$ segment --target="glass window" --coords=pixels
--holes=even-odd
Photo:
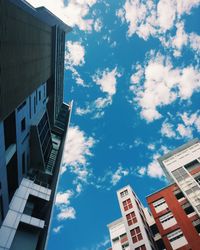
[[[128,190],[127,189],[125,190],[120,193],[121,197],[123,197],[127,195],[128,195]]]
[[[137,243],[135,242],[142,240],[143,238],[139,227],[135,227],[137,228],[132,229],[130,232],[132,239],[133,243]]]
[[[23,152],[22,157],[22,173],[24,176],[25,172],[25,152]]]
[[[126,199],[128,200],[123,201],[123,206],[125,211],[127,211],[129,209],[133,207],[130,199]]]
[[[136,248],[134,249],[137,250],[146,250],[146,246],[144,245],[142,245]]]
[[[129,226],[133,224],[137,223],[137,219],[134,211],[126,215],[127,221]]]
[[[171,233],[167,235],[167,239],[168,238],[170,242],[172,242],[178,239],[179,237],[180,239],[183,235],[182,231],[179,229],[176,230]]]
[[[26,128],[26,121],[24,117],[21,121],[21,131],[24,131]]]
[[[0,225],[1,225],[3,218],[3,207],[2,196],[0,196]]]

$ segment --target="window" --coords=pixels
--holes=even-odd
[[[176,195],[177,200],[178,200],[184,197],[184,195],[179,189],[175,191],[174,192],[175,197]]]
[[[158,200],[153,203],[153,204],[155,208],[165,203],[165,202],[164,198],[162,198]]]
[[[26,128],[26,121],[24,117],[21,121],[21,131],[24,131]]]
[[[127,189],[125,190],[120,193],[121,197],[123,197],[127,195],[128,195],[128,190]]]
[[[182,237],[183,235],[182,231],[179,229],[176,230],[171,233],[167,235],[167,237],[171,243],[172,242],[175,241],[177,239]]]
[[[136,248],[134,249],[137,250],[146,250],[146,246],[144,245],[142,245]]]
[[[170,212],[168,212],[168,213],[160,217],[159,219],[162,225],[163,229],[166,229],[176,224],[177,222],[172,213]]]
[[[1,223],[3,219],[3,205],[2,196],[0,196],[0,226],[1,224]]]
[[[190,203],[188,202],[187,202],[183,204],[182,207],[187,215],[188,214],[195,212],[194,211],[194,210]]]
[[[137,219],[135,213],[136,212],[132,212],[126,215],[127,221],[129,226],[135,223],[137,223]]]
[[[168,208],[168,207],[167,203],[166,203],[164,198],[162,198],[158,200],[154,202],[153,201],[153,205],[157,213],[167,208]]]
[[[22,157],[22,173],[24,176],[25,172],[25,152],[23,152]]]
[[[34,95],[34,115],[36,112],[36,97]]]
[[[168,234],[167,237],[170,242],[171,245],[173,249],[177,249],[187,244],[188,244],[188,243],[181,230],[179,229],[176,230]]]
[[[200,185],[200,175],[195,178],[196,182]]]
[[[112,241],[114,243],[118,241],[119,241],[119,237],[115,237],[117,238],[113,238]]]
[[[126,199],[128,200],[123,201],[123,206],[125,211],[127,211],[129,209],[133,207],[130,199]]]
[[[29,96],[29,117],[31,120],[31,96]]]
[[[139,227],[135,227],[137,228],[132,229],[130,232],[132,239],[133,243],[137,243],[135,242],[142,240],[143,238]]]
[[[184,180],[189,177],[188,173],[186,171],[183,167],[181,167],[173,171],[172,172],[173,175],[178,182]]]
[[[22,104],[18,106],[17,111],[19,112],[26,104],[26,99]]]
[[[41,99],[41,91],[39,91],[39,102]]]
[[[200,166],[200,162],[199,164],[198,160],[195,160],[189,163],[184,166],[189,172],[193,170],[194,169],[195,169]]]
[[[122,244],[128,241],[127,234],[125,233],[121,235],[120,236],[120,240]]]
[[[126,243],[122,245],[122,250],[130,249],[127,247],[129,247],[129,243]]]
[[[198,219],[192,222],[192,223],[198,233],[200,233],[200,219]]]

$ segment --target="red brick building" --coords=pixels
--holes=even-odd
[[[200,250],[200,221],[199,217],[176,184],[173,184],[147,197],[147,201],[149,205],[151,211],[154,218],[159,232],[162,238],[164,243],[167,250],[177,249],[186,250],[192,249],[193,250]]]

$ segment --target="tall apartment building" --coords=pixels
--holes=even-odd
[[[44,249],[47,239],[53,204],[59,173],[66,134],[70,118],[71,105],[63,102],[64,59],[65,35],[70,31],[69,27],[44,7],[34,8],[24,0],[0,0],[0,7],[0,249],[27,250]]]
[[[187,249],[198,250],[200,245],[200,219],[199,215],[200,201],[200,188],[199,184],[200,176],[200,143],[198,139],[194,139],[188,143],[167,154],[159,159],[160,164],[168,177],[172,184],[162,189],[147,197],[147,200],[159,231],[166,247],[166,249],[180,249],[185,250]]]
[[[130,186],[127,186],[117,191],[117,195],[120,208],[122,214],[122,218],[108,225],[109,230],[111,239],[112,250],[119,250],[123,249],[130,250],[136,249],[137,250],[147,250],[156,249],[156,248],[151,230],[147,221],[151,216],[147,217],[145,214],[147,212],[144,208],[140,201]]]
[[[198,250],[200,245],[200,218],[199,214],[200,202],[200,141],[195,139],[170,152],[157,160],[160,161],[159,162],[171,184],[164,188],[155,192],[147,197],[147,201],[151,211],[153,218],[150,216],[147,210],[143,208],[134,192],[133,192],[129,186],[125,187],[117,192],[120,207],[122,214],[122,218],[108,225],[110,233],[112,247],[111,250],[125,249],[154,249],[153,246],[160,250],[192,250]],[[132,227],[140,227],[134,233],[134,237],[131,242],[131,233]],[[127,244],[127,248],[124,247],[122,240],[124,236]],[[153,244],[152,237],[154,238],[155,246]],[[147,237],[142,233],[146,231]]]

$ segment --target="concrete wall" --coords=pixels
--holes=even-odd
[[[10,113],[28,96],[43,82],[45,82],[51,75],[52,44],[52,30],[50,26],[40,21],[35,17],[30,15],[15,5],[10,3],[8,0],[0,0],[0,79],[0,120],[2,120]]]

